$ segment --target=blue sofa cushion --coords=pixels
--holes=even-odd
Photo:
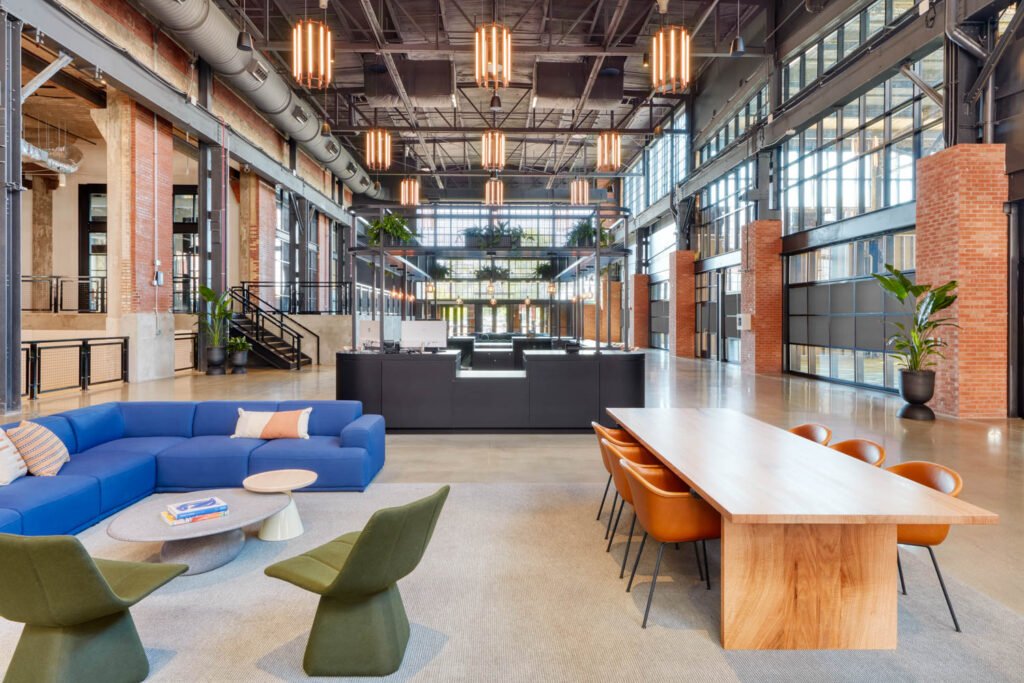
[[[249,472],[249,455],[255,449],[267,442],[263,440],[242,438],[232,439],[226,436],[195,436],[157,454],[157,466],[156,489],[169,491],[194,490],[223,487],[239,487]]]
[[[195,402],[156,401],[152,402],[122,402],[117,404],[124,419],[124,437],[149,437],[160,436],[191,437],[196,407]]]
[[[121,438],[124,434],[125,422],[116,403],[108,403],[69,411],[59,414],[68,420],[74,432],[78,452],[83,452],[108,441]]]
[[[278,410],[278,403],[271,401],[210,401],[197,404],[193,426],[193,436],[198,437],[202,436],[223,435],[229,436],[234,433],[238,417],[238,408],[253,411],[268,411],[272,412]]]
[[[20,513],[22,520],[22,533],[29,535],[65,534],[79,530],[99,516],[100,512],[100,489],[97,481],[94,477],[61,475],[50,477],[24,476],[11,484],[0,488],[0,508],[7,508]]]
[[[22,528],[21,515],[13,510],[5,509],[0,509],[0,533],[17,534],[22,533]]]
[[[318,478],[314,485],[303,490],[364,490],[382,466],[363,448],[342,448],[340,438],[335,436],[311,436],[309,440],[293,439],[279,439],[268,442],[255,450],[250,459],[250,473],[254,474],[271,470],[296,468],[313,470],[318,473]]]
[[[75,458],[63,467],[59,476],[71,475],[91,477],[98,482],[100,490],[100,513],[104,514],[121,508],[151,493],[154,488],[156,476],[156,460],[155,455],[138,452],[122,451],[107,448],[107,443],[77,454]]]
[[[337,436],[341,428],[359,418],[362,414],[362,403],[357,401],[309,400],[311,401],[294,400],[281,402],[278,406],[278,410],[283,411],[300,410],[312,406],[309,423],[309,435],[314,436]]]
[[[54,433],[65,445],[71,455],[77,453],[77,442],[71,425],[66,418],[60,415],[35,417],[27,421],[42,425]],[[1,429],[7,430],[20,424],[20,422],[14,422],[0,426]]]

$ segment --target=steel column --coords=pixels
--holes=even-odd
[[[0,10],[3,26],[0,35],[0,57],[3,61],[0,89],[0,143],[4,148],[0,160],[0,178],[3,182],[3,206],[0,212],[0,285],[2,292],[0,299],[0,316],[3,326],[0,338],[0,413],[12,413],[20,410],[21,406],[21,263],[21,139],[21,38],[22,22]]]

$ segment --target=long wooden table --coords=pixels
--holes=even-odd
[[[996,524],[998,515],[862,462],[735,411],[723,409],[608,408],[609,415],[721,513],[721,640],[726,649],[893,649],[897,643],[897,524]]]

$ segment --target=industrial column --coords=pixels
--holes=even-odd
[[[21,288],[21,179],[21,38],[22,22],[0,11],[3,26],[0,32],[0,57],[3,61],[0,88],[0,139],[3,145],[3,153],[0,157],[0,178],[3,182],[3,203],[0,218],[0,317],[3,327],[0,338],[0,413],[11,413],[21,409],[21,318],[20,314]]]

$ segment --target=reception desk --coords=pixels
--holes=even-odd
[[[431,354],[337,353],[337,399],[363,401],[364,412],[383,414],[389,430],[524,431],[588,430],[592,420],[613,426],[605,410],[609,407],[644,407],[645,356],[641,353],[584,351],[574,355],[552,350],[523,350],[523,370],[471,370],[462,368],[460,351],[452,350]]]

